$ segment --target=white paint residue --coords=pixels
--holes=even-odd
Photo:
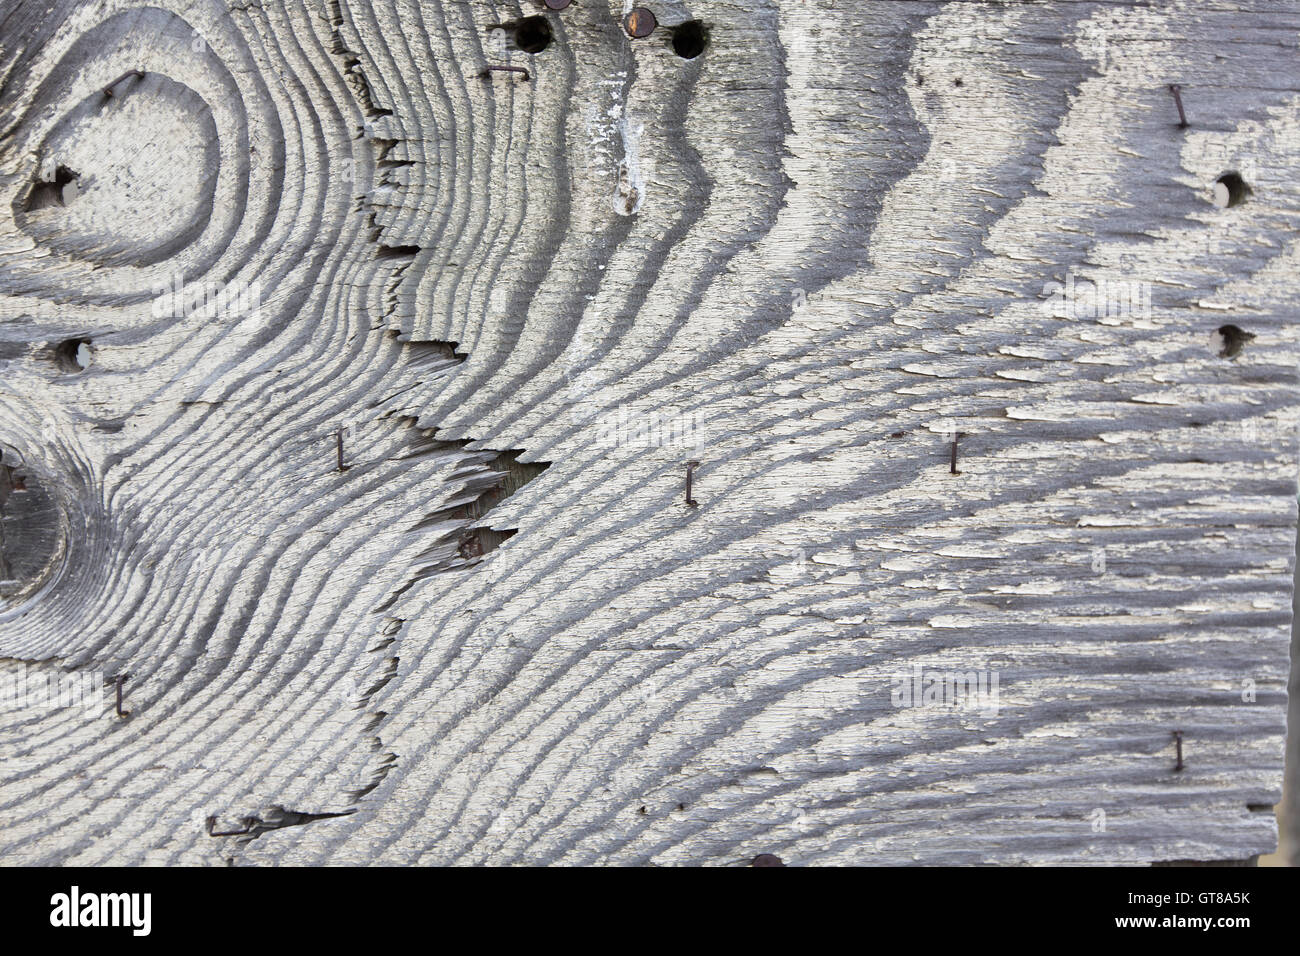
[[[615,192],[612,198],[612,206],[615,212],[621,215],[634,215],[640,208],[645,198],[645,181],[639,154],[639,141],[644,128],[642,124],[633,125],[625,116],[619,120],[618,127],[623,142],[623,159],[619,165],[618,180]]]
[[[611,207],[618,215],[633,215],[639,210],[644,200],[646,179],[649,173],[649,164],[642,161],[639,151],[640,138],[644,130],[644,125],[630,121],[627,116],[627,107],[622,95],[627,73],[621,72],[604,81],[607,104],[591,104],[584,112],[584,125],[591,147],[593,161],[600,167],[608,160],[613,165],[618,154],[615,189],[611,197]]]

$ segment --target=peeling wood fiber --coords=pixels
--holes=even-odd
[[[1297,495],[1297,229],[1300,225],[1300,2],[666,1],[649,38],[629,39],[620,2],[589,0],[555,13],[530,0],[10,0],[0,12],[0,653],[8,673],[101,675],[105,708],[0,708],[0,862],[8,864],[740,864],[768,852],[790,864],[1089,863],[1237,860],[1272,851],[1282,771]],[[914,670],[998,681],[991,707],[903,706]],[[698,57],[677,55],[674,27],[698,19],[707,45]],[[542,16],[549,42],[523,37],[517,23]],[[110,696],[120,674],[129,718],[116,716]]]

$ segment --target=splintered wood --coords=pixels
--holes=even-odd
[[[1275,848],[1285,722],[1296,504],[1300,129],[1298,2],[937,2],[673,0],[662,4],[464,0],[16,0],[0,17],[0,686],[0,864],[1041,864],[1245,860]]]

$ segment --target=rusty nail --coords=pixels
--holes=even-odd
[[[957,468],[957,461],[958,441],[965,434],[961,432],[956,432],[954,435],[951,448],[950,471],[951,475],[959,475],[960,473]]]
[[[765,853],[755,856],[749,865],[752,867],[784,867],[785,865],[781,858],[773,854]]]
[[[103,92],[107,97],[113,97],[113,89],[116,85],[131,76],[135,76],[142,79],[146,75],[145,71],[138,69],[133,69],[127,71],[104,87]]]
[[[116,686],[116,713],[119,718],[130,718],[131,712],[122,710],[123,698],[123,683],[132,675],[128,674],[119,675],[114,678]]]
[[[627,15],[624,20],[625,31],[631,38],[643,38],[649,36],[657,26],[657,21],[653,12],[645,7],[635,7]]]
[[[1187,121],[1181,97],[1181,87],[1177,84],[1171,84],[1169,88],[1174,97],[1180,118],[1180,128],[1186,128],[1190,125]]]
[[[687,462],[685,503],[691,507],[697,507],[699,503],[692,498],[693,470],[700,466],[700,461],[692,460]]]
[[[488,65],[479,76],[487,77],[490,72],[510,72],[522,74],[525,80],[530,80],[530,75],[527,69],[521,67],[504,65]]]
[[[344,428],[339,428],[336,432],[337,470],[343,473],[351,467],[344,464],[344,457],[343,438]]]
[[[1175,740],[1176,750],[1176,765],[1174,769],[1175,772],[1181,772],[1184,768],[1182,747],[1183,739],[1183,731],[1174,731],[1173,734]]]

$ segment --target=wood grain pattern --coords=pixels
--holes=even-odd
[[[1244,859],[1274,849],[1282,763],[1296,514],[1297,229],[1300,225],[1300,4],[1288,2],[664,2],[651,37],[631,41],[611,0],[575,3],[564,11],[485,0],[17,0],[0,17],[0,306],[1,553],[0,655],[31,673],[124,674],[128,719],[65,708],[0,709],[0,861],[13,864],[736,864],[773,852],[789,863],[1112,863]],[[896,680],[915,668],[998,677],[997,708],[896,707]],[[700,20],[708,47],[689,60],[673,49],[674,26]],[[1250,189],[1240,204],[1216,205],[1216,180],[1234,171]],[[691,508],[683,502],[686,461],[698,460]],[[1191,126],[1182,130],[1168,84],[1178,84]]]

